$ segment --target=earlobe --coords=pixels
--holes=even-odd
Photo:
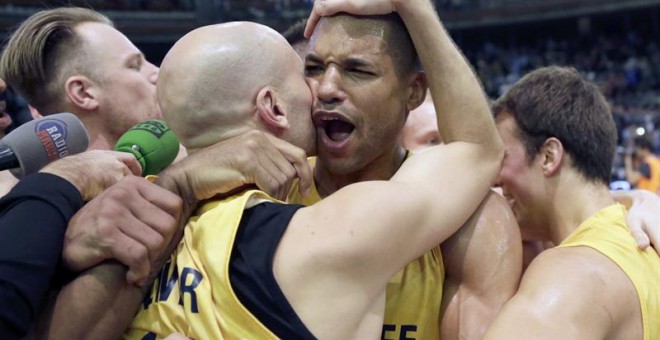
[[[277,134],[278,131],[288,128],[287,112],[283,108],[277,97],[276,93],[269,87],[264,87],[257,93],[256,103],[257,113],[260,119],[268,129]]]
[[[98,103],[93,85],[88,78],[81,76],[73,76],[68,78],[65,84],[65,91],[70,102],[75,106],[88,111],[94,110],[98,108]]]
[[[415,72],[410,81],[408,98],[407,105],[407,110],[411,111],[417,108],[424,102],[428,87],[427,82],[426,75],[422,72]]]
[[[544,143],[542,147],[543,163],[543,173],[547,176],[551,176],[557,173],[560,169],[563,161],[564,155],[564,149],[562,143],[556,137],[552,137],[547,139]]]

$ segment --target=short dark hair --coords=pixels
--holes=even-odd
[[[537,69],[526,75],[510,88],[508,92],[494,102],[493,109],[496,119],[502,113],[511,115],[517,124],[519,136],[525,146],[527,159],[531,163],[546,139],[552,137],[559,139],[567,153],[571,156],[574,166],[586,179],[607,184],[609,183],[616,145],[617,133],[610,106],[596,85],[582,78],[574,68],[551,66]]]
[[[307,23],[307,19],[302,19],[289,26],[282,34],[289,44],[293,46],[293,45],[307,39],[304,36],[304,31]]]

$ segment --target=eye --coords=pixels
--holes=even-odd
[[[142,59],[140,58],[132,58],[129,62],[128,67],[139,71],[141,69],[142,65]]]
[[[355,75],[360,76],[372,76],[375,74],[372,72],[361,69],[348,69],[348,72]]]
[[[305,75],[309,77],[320,74],[323,70],[321,66],[317,65],[305,65]]]

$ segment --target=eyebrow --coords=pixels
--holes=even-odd
[[[305,61],[308,62],[322,63],[322,59],[317,56],[311,53],[310,53],[305,57]]]
[[[367,61],[357,58],[346,58],[342,63],[344,68],[345,67],[351,68],[360,67],[369,67],[373,65]],[[319,57],[315,55],[310,53],[305,58],[307,62],[322,63],[323,63],[323,60]]]
[[[126,59],[127,61],[131,60],[136,59],[143,61],[145,60],[144,54],[141,52],[137,52],[129,54],[127,58]]]

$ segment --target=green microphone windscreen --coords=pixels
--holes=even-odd
[[[148,120],[137,124],[131,128],[121,136],[116,145],[114,150],[125,152],[132,153],[140,163],[143,169],[142,176],[153,175],[157,174],[173,162],[179,151],[179,140],[164,121],[160,120]]]

